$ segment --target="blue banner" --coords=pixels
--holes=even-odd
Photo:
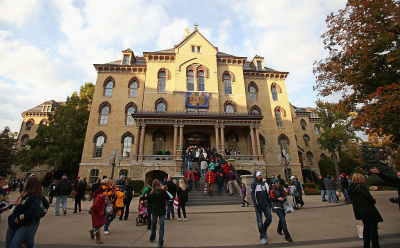
[[[209,107],[209,93],[201,92],[185,92],[185,107],[192,108],[196,108],[194,107],[201,108],[205,108]]]

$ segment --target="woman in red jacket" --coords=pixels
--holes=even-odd
[[[96,243],[99,244],[103,244],[103,242],[101,239],[101,234],[100,230],[103,225],[105,224],[106,220],[105,206],[107,198],[109,197],[103,194],[99,194],[95,199],[93,205],[91,209],[92,221],[92,227],[93,227],[90,231],[90,236],[93,240],[95,235],[96,237]]]
[[[216,181],[216,177],[213,171],[211,171],[211,170],[207,172],[206,177],[205,179],[208,186],[208,192],[211,196],[212,198],[213,196],[213,185],[214,185]]]
[[[201,176],[201,175],[200,171],[196,168],[194,174],[195,186],[198,190],[198,191],[200,190],[199,185],[200,185],[199,183]]]

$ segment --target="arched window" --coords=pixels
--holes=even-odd
[[[135,113],[135,108],[133,107],[129,107],[126,114],[126,125],[133,125],[134,123],[134,119],[131,114],[134,113]]]
[[[249,91],[250,89],[250,99],[253,100],[257,100],[257,96],[255,87],[251,86],[250,85]]]
[[[34,120],[33,119],[29,119],[26,123],[26,131],[30,131],[34,123]]]
[[[281,150],[283,149],[287,149],[287,140],[285,138],[281,138],[279,141],[279,143]]]
[[[316,125],[314,126],[316,135],[319,135],[319,129],[320,129],[318,125]]]
[[[39,124],[40,125],[46,125],[47,121],[46,119],[42,119]]]
[[[256,105],[255,105],[251,107],[250,112],[252,115],[261,115],[262,113],[260,108]]]
[[[190,91],[194,91],[195,87],[194,77],[194,73],[193,70],[189,70],[187,73],[187,90]]]
[[[113,89],[114,85],[112,81],[109,81],[106,86],[104,95],[107,96],[111,96],[112,94]]]
[[[235,113],[234,112],[234,107],[232,105],[228,104],[226,107],[226,113],[231,114]]]
[[[236,103],[232,100],[227,100],[224,104],[225,113],[232,114],[235,112],[236,112]]]
[[[304,135],[303,138],[304,142],[306,147],[309,147],[309,139],[308,135]]]
[[[26,134],[22,136],[21,141],[21,147],[26,147],[27,143],[29,139],[29,135]]]
[[[319,149],[323,150],[323,148],[320,142],[320,139],[317,139],[317,144],[318,142]]]
[[[274,101],[278,101],[278,94],[277,90],[275,86],[274,85],[271,89],[272,93],[272,96]]]
[[[300,122],[302,130],[304,130],[305,132],[306,128],[306,122],[303,118]]]
[[[260,115],[259,111],[257,109],[253,109],[251,112],[251,114],[256,115]]]
[[[103,147],[105,140],[104,136],[101,136],[101,135],[97,137],[95,143],[95,148],[94,157],[102,157]]]
[[[101,110],[100,119],[100,123],[98,124],[102,124],[106,125],[107,124],[109,112],[110,110],[108,106],[104,106]]]
[[[311,168],[313,165],[313,160],[312,162],[313,156],[314,155],[310,152],[308,152],[307,155],[308,163]]]
[[[197,75],[198,75],[198,91],[205,91],[205,73],[203,71],[199,71]]]
[[[167,78],[167,74],[164,72],[160,72],[159,75],[159,79],[158,92],[166,92],[166,86]]]
[[[127,177],[128,175],[129,170],[125,169],[121,169],[119,174],[121,175],[119,176],[123,176]]]
[[[163,112],[167,111],[167,102],[164,98],[160,97],[162,98],[157,99],[155,103],[155,110],[159,112]]]
[[[158,132],[153,135],[154,143],[154,154],[157,154],[159,151],[163,149],[164,139],[165,138],[163,132]]]
[[[136,97],[137,95],[138,88],[138,84],[135,80],[134,83],[133,81],[130,87],[130,96],[132,97]]]
[[[231,78],[229,74],[225,74],[223,78],[224,80],[225,94],[232,94]]]
[[[275,110],[275,114],[276,118],[277,127],[283,127],[282,115],[280,111],[281,110]]]
[[[260,142],[260,146],[261,154],[264,155],[264,151],[265,143],[266,145],[265,139],[263,135],[259,134]]]
[[[123,153],[123,157],[129,157],[131,152],[131,145],[133,141],[132,137],[128,136],[126,136],[123,140],[123,150],[122,148]]]
[[[90,182],[92,183],[96,181],[94,180],[97,180],[99,174],[99,170],[97,169],[91,169],[90,172]]]

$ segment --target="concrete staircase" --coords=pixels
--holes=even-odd
[[[222,196],[218,196],[218,188],[215,184],[213,189],[214,195],[212,198],[208,193],[204,193],[205,184],[205,180],[201,177],[200,184],[200,192],[195,188],[195,184],[193,183],[192,191],[189,192],[189,200],[186,205],[189,206],[194,206],[217,205],[236,205],[241,206],[242,204],[240,194],[235,190],[233,195],[229,197],[229,191],[226,190],[226,184],[222,189]]]

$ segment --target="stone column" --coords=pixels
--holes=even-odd
[[[132,158],[135,161],[137,161],[138,149],[139,147],[140,125],[138,121],[136,121],[136,127],[134,139],[134,146]]]
[[[176,158],[177,152],[178,142],[177,144],[178,140],[177,142],[178,134],[178,124],[175,124],[174,127],[174,144],[173,157],[174,161]]]
[[[183,153],[183,129],[184,125],[179,125],[180,131],[179,136],[180,134],[179,139],[179,149],[181,149]]]
[[[254,131],[254,126],[252,125],[251,124],[250,129],[251,140],[252,144],[253,154],[252,154],[255,160],[256,160],[257,154],[257,148],[255,142],[256,144],[256,140],[254,136],[255,136]]]
[[[140,143],[139,154],[138,160],[141,161],[143,160],[144,150],[145,133],[145,129],[146,125],[144,124],[142,124],[141,127],[142,127],[140,139]]]
[[[257,141],[256,147],[257,145],[257,152],[260,159],[260,156],[262,160],[261,146],[260,143],[259,131],[259,127],[257,124],[255,127],[256,143]]]
[[[219,140],[219,131],[218,133],[219,129],[219,125],[217,123],[215,126],[215,131],[216,143],[216,147],[214,147],[218,150],[216,151],[220,151],[221,149],[220,143]]]
[[[223,157],[225,158],[225,142],[224,129],[224,125],[220,125],[221,131],[221,143],[220,141],[221,145],[221,149],[223,153]]]

